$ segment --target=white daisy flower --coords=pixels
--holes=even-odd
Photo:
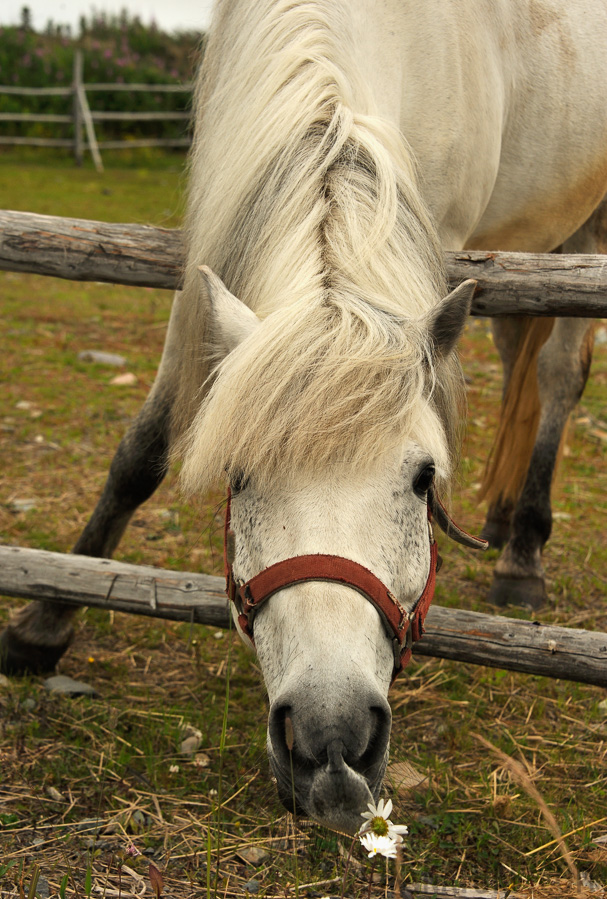
[[[378,854],[388,858],[395,858],[397,853],[397,842],[393,839],[387,836],[379,836],[372,832],[365,832],[359,838],[361,843],[367,851],[369,858],[375,858]]]
[[[402,837],[408,833],[408,827],[404,825],[395,825],[389,818],[392,811],[392,802],[389,798],[384,804],[384,799],[380,799],[376,807],[372,802],[368,804],[368,811],[361,814],[365,820],[359,831],[359,835],[372,833],[377,837],[386,837],[392,840],[396,844],[402,843]]]

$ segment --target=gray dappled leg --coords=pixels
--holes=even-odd
[[[104,489],[89,521],[73,549],[74,553],[98,557],[111,557],[133,513],[157,488],[165,476],[168,465],[171,412],[177,390],[177,375],[180,358],[179,320],[177,296],[173,308],[162,359],[154,385],[139,414],[123,438],[113,459]],[[68,647],[73,637],[73,619],[79,608],[68,603],[33,601],[16,613],[0,636],[0,672],[7,674],[51,671]]]
[[[155,394],[146,403],[118,447],[102,494],[88,523],[73,549],[74,553],[98,557],[111,557],[133,513],[156,489],[166,473],[168,456],[168,425],[169,399]],[[6,674],[34,673],[52,670],[71,642],[73,634],[72,620],[79,608],[73,605],[54,602],[33,601],[16,613],[0,636],[0,671]]]
[[[502,400],[505,398],[520,344],[524,336],[525,320],[523,316],[510,316],[501,318],[492,318],[491,325],[493,340],[501,359],[503,373]],[[487,540],[492,548],[502,548],[509,538],[511,521],[514,509],[514,505],[512,501],[499,496],[489,506],[485,522],[481,534],[483,538]]]
[[[489,599],[499,605],[515,604],[538,608],[547,599],[541,557],[542,550],[551,533],[552,520],[550,492],[562,437],[570,415],[582,394],[589,373],[593,347],[594,322],[584,319],[572,318],[556,319],[551,335],[539,352],[537,376],[541,411],[536,438],[523,487],[512,513],[509,539],[497,564]],[[607,202],[605,198],[586,223],[561,246],[562,253],[607,253]]]
[[[550,536],[552,521],[550,492],[561,441],[569,416],[582,394],[588,375],[592,351],[593,323],[583,319],[558,319],[548,340],[540,352],[538,363],[538,380],[541,408],[540,420],[529,467],[522,491],[513,513],[509,539],[495,569],[495,575],[489,599],[499,605],[516,604],[537,608],[542,605],[546,597],[541,556],[544,545]]]

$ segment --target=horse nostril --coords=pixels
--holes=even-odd
[[[295,743],[295,738],[293,722],[293,711],[290,705],[287,704],[273,707],[270,712],[268,727],[270,739],[274,751],[283,762],[288,761],[288,756],[293,750]]]
[[[391,727],[391,713],[388,703],[384,705],[369,707],[369,730],[366,745],[355,766],[357,770],[364,774],[384,758],[389,739]]]
[[[323,715],[324,710],[307,706],[299,708],[297,703],[286,701],[274,704],[270,711],[269,722],[269,739],[276,762],[286,771],[300,772],[317,770],[326,766],[332,771],[345,766],[374,781],[385,764],[391,724],[391,712],[387,702],[374,695],[368,706],[351,708],[348,715],[342,707],[333,708],[334,715]]]
[[[289,752],[292,752],[294,744],[294,736],[293,725],[291,717],[287,714],[284,719],[285,741],[286,746]]]

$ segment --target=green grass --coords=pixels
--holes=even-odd
[[[37,875],[52,897],[97,895],[138,885],[124,865],[147,883],[150,859],[162,870],[166,896],[195,897],[244,895],[247,882],[258,880],[259,897],[293,896],[297,882],[305,896],[339,894],[349,841],[305,821],[294,822],[278,804],[265,753],[266,699],[256,662],[230,633],[89,610],[79,618],[76,643],[61,663],[61,672],[94,684],[101,698],[68,699],[47,693],[39,677],[0,683],[0,894],[26,897]],[[607,717],[603,692],[592,687],[422,658],[396,683],[390,696],[394,713],[392,762],[406,762],[420,773],[418,787],[398,790],[394,768],[386,781],[398,821],[411,827],[403,858],[404,882],[427,878],[438,884],[534,890],[534,897],[571,896],[566,868],[536,803],[476,735],[521,762],[558,821],[579,866],[593,881],[607,880],[607,850],[592,840],[607,830]],[[168,292],[70,282],[6,273],[2,277],[0,429],[0,541],[68,552],[90,514],[119,440],[154,379],[171,302]],[[607,631],[604,599],[607,559],[603,528],[605,493],[607,347],[597,346],[591,381],[570,429],[567,453],[555,488],[554,507],[559,514],[546,555],[550,603],[541,620]],[[130,158],[128,167],[109,166],[102,177],[58,158],[0,154],[0,179],[5,207],[62,215],[178,226],[182,208],[183,175],[175,157]],[[182,503],[173,474],[133,520],[116,557],[161,566],[221,573],[221,491],[193,507]],[[456,519],[469,531],[479,530],[483,520],[474,498],[496,419],[501,375],[485,322],[472,322],[462,343],[471,412],[460,487],[453,499]],[[476,555],[439,537],[445,562],[438,580],[437,603],[483,611],[497,553]],[[137,381],[133,387],[111,387],[116,370],[78,360],[83,348],[123,353]],[[347,895],[365,896],[369,877],[367,861],[357,849],[350,870]],[[191,757],[179,753],[184,725],[200,730],[201,745]],[[253,844],[267,853],[258,868],[240,854]],[[13,501],[33,497],[32,511],[16,512]],[[0,606],[0,623],[18,602],[6,599]],[[385,895],[380,881],[373,895]]]

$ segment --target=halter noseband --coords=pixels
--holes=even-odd
[[[231,493],[228,489],[224,541],[224,566],[226,578],[226,593],[237,609],[239,627],[254,645],[253,630],[254,617],[260,605],[278,591],[294,584],[310,581],[327,581],[340,583],[355,589],[376,607],[393,643],[394,659],[393,681],[408,663],[412,654],[412,644],[420,639],[424,632],[424,621],[434,595],[436,574],[440,568],[441,562],[432,527],[432,510],[438,503],[440,514],[437,519],[441,525],[443,516],[450,526],[450,534],[458,540],[460,534],[468,539],[459,541],[478,548],[486,548],[486,542],[469,536],[455,526],[431,489],[428,495],[428,527],[430,546],[430,568],[424,589],[410,612],[405,609],[394,594],[369,570],[358,563],[340,556],[319,554],[297,556],[275,563],[245,582],[235,579],[233,572],[234,546],[234,534],[231,528]]]

